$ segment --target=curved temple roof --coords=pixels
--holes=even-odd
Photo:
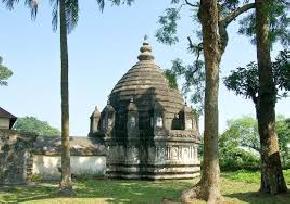
[[[154,57],[152,53],[152,48],[149,44],[145,39],[141,48],[140,49],[140,55],[136,58],[139,60],[128,72],[124,74],[120,81],[116,84],[109,97],[110,104],[117,109],[123,107],[127,107],[132,97],[134,98],[134,102],[140,111],[146,111],[151,109],[158,103],[162,108],[171,113],[175,113],[181,110],[184,106],[184,102],[182,97],[178,90],[173,89],[169,87],[169,84],[163,72],[160,67],[156,65],[154,61]]]

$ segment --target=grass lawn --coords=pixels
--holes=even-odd
[[[83,179],[74,182],[74,187],[76,194],[73,198],[62,198],[57,195],[57,183],[40,183],[26,186],[14,186],[0,187],[0,203],[39,203],[43,204],[64,203],[68,203],[72,204],[77,203],[153,203],[160,203],[165,200],[175,201],[177,203],[182,190],[193,185],[197,180],[193,181],[162,181],[158,182],[142,181],[129,181],[103,180]],[[240,203],[265,204],[269,203],[286,204],[290,204],[290,192],[283,195],[273,196],[263,195],[256,193],[259,186],[259,172],[236,171],[238,172],[230,172],[222,174],[222,187],[221,191],[224,196],[225,203]],[[288,185],[290,188],[290,169],[284,173]],[[200,200],[195,203],[205,203]]]

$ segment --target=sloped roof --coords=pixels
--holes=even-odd
[[[4,109],[0,107],[0,118],[4,118],[15,119],[16,117]]]
[[[103,156],[106,154],[105,150],[105,146],[100,138],[87,137],[83,136],[75,137],[77,136],[71,136],[70,139],[70,148],[71,156]],[[37,155],[49,155],[47,156],[60,155],[61,153],[61,138],[60,136],[54,137],[42,136],[38,136],[36,139],[35,143],[33,145],[33,153]]]

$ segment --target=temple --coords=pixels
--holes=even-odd
[[[190,179],[199,175],[200,169],[199,165],[198,152],[199,136],[196,121],[191,107],[187,107],[182,96],[177,89],[170,88],[169,84],[162,70],[155,63],[151,47],[145,38],[137,63],[121,78],[110,94],[106,106],[101,113],[96,107],[91,117],[91,122],[90,135],[103,138],[107,150],[106,173],[109,178],[138,179],[147,179],[151,180],[168,179]]]

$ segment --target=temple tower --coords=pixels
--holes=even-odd
[[[190,179],[198,175],[200,170],[199,164],[198,153],[199,136],[194,115],[192,109],[186,106],[182,97],[178,90],[170,88],[169,84],[163,72],[155,63],[152,49],[146,39],[140,49],[140,54],[136,63],[120,80],[114,88],[108,98],[108,104],[102,112],[100,133],[103,135],[107,149],[107,175],[111,178],[136,179]]]

